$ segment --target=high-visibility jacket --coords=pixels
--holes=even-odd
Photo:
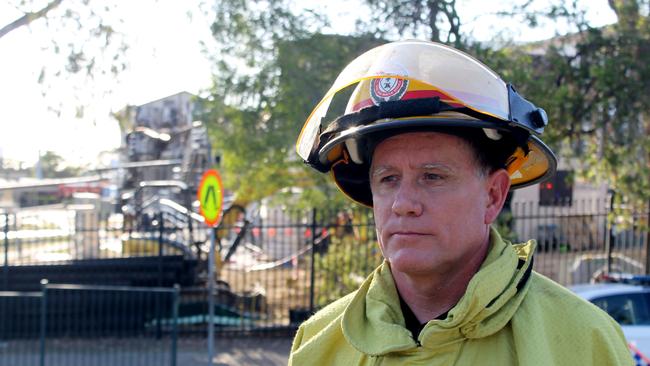
[[[379,266],[364,282],[358,290],[327,306],[301,325],[294,340],[288,365],[504,365],[632,365],[633,361],[619,325],[603,311],[554,282],[531,270],[535,241],[513,245],[501,239],[496,231],[492,229],[489,253],[479,270],[470,281],[464,295],[448,313],[445,319],[429,321],[415,340],[406,326],[397,291],[387,261]]]

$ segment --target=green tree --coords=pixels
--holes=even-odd
[[[4,37],[7,34],[23,26],[28,26],[32,22],[39,19],[46,17],[48,13],[59,6],[63,0],[54,0],[37,10],[33,11],[23,11],[23,14],[13,21],[5,25],[0,28],[0,38]]]
[[[263,186],[266,194],[288,184],[317,187],[312,198],[318,202],[331,194],[326,178],[301,168],[292,146],[302,122],[344,65],[356,55],[380,42],[383,37],[391,39],[414,35],[448,43],[466,50],[485,62],[529,98],[546,109],[552,122],[543,137],[565,161],[577,161],[577,175],[594,183],[605,182],[615,190],[637,202],[647,202],[650,189],[648,99],[644,98],[650,86],[647,82],[650,67],[646,61],[649,55],[648,0],[613,0],[608,3],[618,16],[618,23],[602,28],[592,27],[585,16],[585,10],[559,0],[543,10],[533,9],[528,1],[500,13],[504,17],[520,17],[532,27],[541,25],[541,16],[569,25],[573,33],[546,41],[523,45],[505,42],[498,47],[488,43],[478,43],[462,33],[460,17],[455,8],[455,1],[423,1],[369,0],[365,2],[373,15],[370,22],[359,21],[358,37],[318,35],[319,26],[327,23],[311,12],[312,19],[290,12],[287,2],[270,0],[262,3],[245,1],[233,2],[223,6],[213,28],[217,40],[225,45],[221,53],[213,91],[212,120],[217,129],[214,142],[224,150],[226,170],[235,187],[250,197]],[[314,20],[318,26],[307,27]]]
[[[359,27],[362,33],[370,31],[378,37],[391,39],[408,35],[418,38],[424,38],[432,41],[450,44],[460,47],[463,43],[463,38],[461,32],[461,20],[456,9],[456,0],[417,0],[413,1],[393,0],[364,0],[369,8],[371,16],[370,22],[359,21]]]
[[[640,205],[650,200],[650,120],[648,114],[650,101],[647,97],[649,89],[650,64],[646,62],[650,56],[650,27],[649,22],[650,2],[646,0],[609,0],[608,4],[618,17],[616,24],[599,28],[591,26],[586,15],[586,8],[580,8],[576,2],[555,1],[540,9],[531,1],[523,1],[509,9],[497,9],[496,13],[505,18],[516,17],[531,27],[548,26],[542,19],[551,20],[550,24],[564,24],[570,30],[569,34],[544,41],[521,45],[507,40],[497,47],[489,43],[479,43],[462,34],[454,1],[425,1],[405,2],[397,0],[366,0],[374,15],[371,22],[360,24],[387,37],[424,36],[432,40],[445,42],[464,49],[486,63],[505,79],[518,87],[524,95],[547,110],[551,122],[543,137],[566,162],[579,162],[574,166],[579,176],[593,183],[605,182],[624,197]]]
[[[342,69],[359,54],[384,42],[370,35],[350,36],[328,35],[317,33],[309,37],[282,44],[279,49],[278,62],[281,72],[281,80],[273,113],[279,121],[284,121],[278,142],[290,142],[291,154],[289,158],[294,164],[293,184],[302,187],[305,192],[305,201],[312,205],[316,205],[320,207],[337,208],[348,206],[353,203],[340,194],[328,175],[324,175],[306,167],[294,152],[296,138],[309,114],[328,90]]]
[[[324,177],[305,168],[295,153],[295,142],[304,121],[345,65],[362,51],[378,43],[373,37],[324,36],[317,31],[324,23],[323,18],[307,11],[297,15],[289,11],[289,3],[282,1],[241,1],[222,4],[216,9],[212,30],[216,40],[222,47],[214,57],[217,71],[204,119],[209,123],[214,144],[222,154],[222,168],[226,186],[235,189],[242,201],[256,200],[289,186],[299,186],[306,189],[304,197],[312,204],[336,206],[346,202],[339,196],[333,194],[335,187]]]
[[[650,101],[646,96],[650,90],[650,66],[646,61],[650,56],[650,27],[648,21],[649,2],[630,0],[612,1],[608,3],[619,19],[611,26],[592,28],[584,16],[584,9],[555,5],[545,14],[533,14],[528,17],[546,16],[554,19],[563,18],[576,29],[574,33],[547,41],[514,48],[482,52],[490,54],[482,58],[507,76],[524,90],[523,94],[542,105],[548,111],[551,124],[545,133],[546,137],[561,157],[570,161],[580,161],[575,166],[579,175],[595,183],[603,182],[635,204],[643,204],[650,200]]]
[[[273,117],[272,110],[278,86],[280,72],[277,63],[277,46],[284,40],[296,39],[305,33],[305,23],[290,11],[289,2],[281,0],[256,1],[243,0],[219,2],[212,10],[214,18],[211,29],[214,37],[221,48],[212,56],[216,69],[210,96],[206,104],[206,114],[203,119],[208,123],[215,148],[222,153],[221,165],[226,186],[236,191],[240,200],[251,201],[269,195],[279,188],[290,185],[287,173],[289,168],[286,156],[290,154],[290,147],[286,142],[280,146],[270,144],[277,139],[278,121]]]
[[[82,171],[81,167],[66,166],[63,157],[52,151],[46,151],[42,156],[41,154],[39,161],[41,173],[43,178],[63,178],[78,176]]]
[[[86,106],[98,98],[102,98],[111,92],[110,87],[99,86],[114,80],[116,75],[125,70],[127,66],[128,43],[124,34],[119,31],[122,20],[114,14],[118,4],[107,3],[100,6],[88,0],[52,0],[46,3],[32,0],[13,0],[4,6],[7,10],[12,8],[17,15],[16,19],[4,25],[0,25],[0,39],[12,36],[18,29],[30,27],[30,42],[38,42],[47,61],[42,64],[37,81],[42,87],[43,95],[47,94],[50,102],[49,108],[59,114],[66,108],[74,108],[74,112],[77,117],[82,117]],[[77,105],[70,107],[68,97],[72,93],[76,99]]]

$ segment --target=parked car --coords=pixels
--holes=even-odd
[[[615,282],[576,285],[569,287],[572,291],[605,311],[620,324],[631,351],[638,364],[650,364],[650,277],[644,276],[626,276],[617,278]],[[611,277],[606,279],[611,281]]]

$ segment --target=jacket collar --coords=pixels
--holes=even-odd
[[[443,320],[433,320],[427,323],[419,337],[419,342],[423,347],[433,350],[450,346],[464,340],[486,337],[495,333],[504,327],[510,320],[518,308],[528,289],[527,282],[532,266],[532,255],[535,243],[531,241],[524,244],[513,245],[503,240],[495,230],[491,228],[489,252],[479,270],[469,282],[466,292]],[[363,283],[344,312],[341,325],[343,333],[349,343],[362,353],[375,356],[414,349],[418,345],[405,326],[405,322],[401,311],[398,294],[391,274],[389,264],[385,261]]]

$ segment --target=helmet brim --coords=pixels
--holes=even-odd
[[[379,123],[361,127],[349,133],[338,136],[327,143],[321,151],[321,156],[325,157],[328,152],[344,144],[346,140],[352,139],[359,141],[366,139],[381,139],[400,134],[412,132],[430,132],[449,133],[454,128],[488,128],[506,132],[513,131],[504,124],[501,128],[493,123],[479,120],[457,119],[423,118],[408,118]],[[521,166],[510,175],[511,181],[511,191],[544,181],[556,174],[557,159],[549,147],[544,144],[539,138],[533,135],[528,135],[525,143],[527,147],[527,154]],[[331,173],[338,188],[351,199],[361,204],[369,207],[373,207],[369,178],[370,160],[365,160],[360,165],[348,159],[337,161],[331,168]]]

